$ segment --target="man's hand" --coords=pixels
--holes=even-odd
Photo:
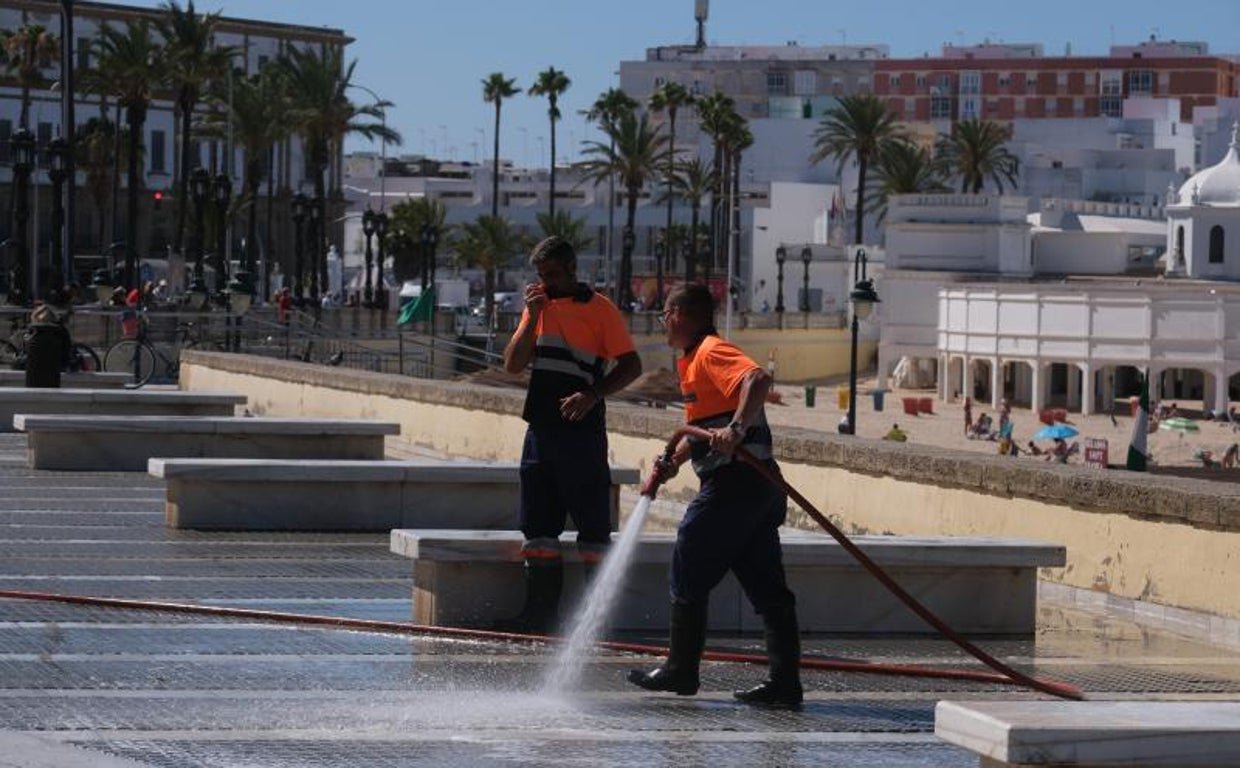
[[[536,321],[545,305],[547,300],[545,289],[541,282],[529,283],[525,290],[524,299],[527,310],[528,309],[531,321]]]
[[[710,439],[709,443],[711,450],[726,456],[731,456],[744,439],[744,433],[727,426],[708,430],[710,434]]]
[[[586,390],[569,396],[560,400],[560,409],[562,417],[568,422],[576,422],[584,419],[600,400],[593,390]]]
[[[659,485],[665,484],[669,480],[675,477],[678,473],[679,465],[674,459],[669,459],[665,454],[659,454],[654,460],[652,465],[653,471],[656,476]]]

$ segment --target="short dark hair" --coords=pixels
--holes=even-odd
[[[577,259],[576,253],[572,245],[566,240],[558,236],[549,236],[535,245],[531,252],[529,259],[530,265],[535,266],[549,260],[554,261],[569,269],[575,268]]]
[[[672,290],[667,299],[669,306],[679,309],[688,319],[702,325],[709,325],[713,323],[714,299],[708,288],[704,285],[697,283],[691,283],[678,286]]]

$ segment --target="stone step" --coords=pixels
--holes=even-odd
[[[1240,701],[974,701],[968,702],[940,701],[935,708],[935,733],[939,738],[978,754],[980,766],[1240,766]]]
[[[952,627],[968,634],[1030,635],[1035,629],[1037,568],[1062,566],[1067,558],[1064,546],[1038,541],[971,537],[923,537],[857,536],[852,539],[906,589]],[[392,530],[391,550],[414,560],[414,621],[437,625],[486,625],[519,612],[524,599],[520,532],[459,530]],[[802,628],[809,632],[902,633],[933,634],[934,630],[901,604],[826,533],[781,529],[785,565],[790,587],[796,593]],[[642,536],[615,618],[614,629],[630,631],[666,630],[669,607],[668,573],[675,533],[649,533]],[[759,631],[762,625],[731,574],[711,593],[710,626],[715,631]],[[581,562],[571,542],[563,543],[567,582],[562,606],[572,606],[581,592]]]
[[[132,375],[127,373],[105,372],[61,372],[61,388],[98,389],[122,389],[133,381]],[[25,388],[25,371],[0,370],[0,387],[10,388],[14,387]]]
[[[399,424],[358,420],[222,417],[101,416],[17,414],[13,425],[27,434],[27,464],[34,469],[84,471],[146,471],[150,459],[186,457],[314,459],[381,459],[384,454],[384,436],[399,434]]]
[[[518,463],[403,461],[367,461],[244,459],[152,459],[149,463],[149,473],[167,481],[166,521],[170,527],[205,530],[344,531],[386,532],[401,527],[438,528],[517,529],[520,492]],[[619,522],[619,486],[639,483],[641,477],[636,469],[613,468],[611,495],[613,531]]]
[[[13,420],[16,414],[152,415],[161,416],[233,416],[238,406],[244,406],[247,400],[245,395],[216,392],[136,389],[132,390],[84,389],[59,388],[53,389],[0,387],[0,432],[14,431]]]

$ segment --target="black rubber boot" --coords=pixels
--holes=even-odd
[[[493,627],[494,631],[521,633],[549,634],[557,630],[559,621],[559,605],[563,588],[564,570],[562,560],[540,560],[526,560],[524,569],[525,601],[521,612],[515,617],[497,622]]]
[[[734,697],[739,701],[757,706],[781,709],[799,709],[803,700],[803,691],[800,680],[800,647],[799,628],[794,607],[770,609],[763,615],[765,640],[769,659],[769,678],[749,690],[735,692]]]
[[[637,670],[629,670],[628,681],[646,690],[671,692],[678,695],[689,696],[696,694],[699,689],[699,670],[701,657],[705,643],[707,613],[705,605],[693,606],[674,603],[671,608],[669,655],[664,664],[648,673]]]

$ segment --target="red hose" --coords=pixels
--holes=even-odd
[[[1074,686],[1056,681],[1045,681],[1025,674],[1005,664],[963,637],[913,597],[821,513],[781,476],[742,447],[737,447],[734,454],[771,482],[780,487],[875,578],[906,606],[951,642],[1002,676],[1008,682],[1069,700],[1084,700],[1084,694]],[[709,440],[711,434],[702,428],[686,425],[676,432],[666,446],[663,457],[669,459],[682,438],[689,436]],[[653,472],[642,493],[653,498],[659,484],[657,474]],[[915,667],[906,667],[899,674],[910,674]],[[875,671],[868,665],[864,665],[870,671]]]
[[[501,632],[486,630],[281,612],[188,604],[0,589],[0,599],[14,599],[132,610],[168,612],[218,617],[247,619],[275,623],[323,626],[343,629],[409,635],[425,635],[488,642],[512,642],[558,644],[565,641],[562,637]],[[803,658],[800,665],[806,669],[957,680],[993,684],[1017,684],[1006,676],[984,672],[813,658]],[[667,656],[668,649],[660,646],[614,641],[597,642],[598,647],[613,651],[655,656]],[[763,665],[768,662],[767,655],[737,652],[705,651],[703,659],[711,661]]]

